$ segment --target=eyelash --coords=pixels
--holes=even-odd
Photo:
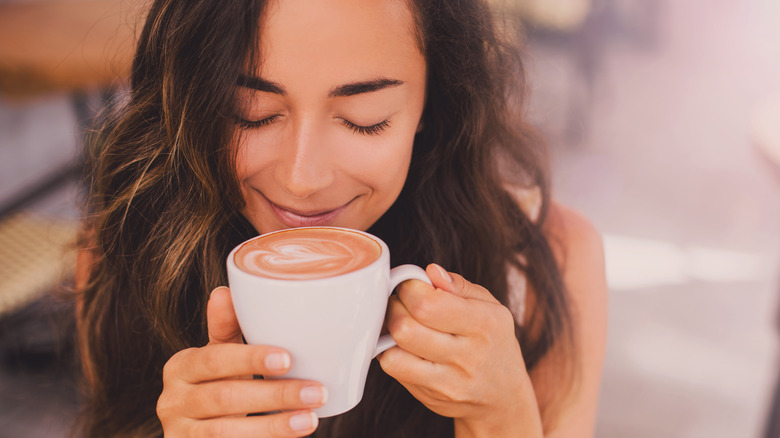
[[[345,119],[341,119],[341,123],[348,128],[352,130],[355,134],[368,135],[376,135],[380,133],[390,126],[388,120],[384,120],[376,124],[368,126],[363,126],[355,124]]]
[[[358,125],[345,119],[341,119],[341,123],[356,134],[365,135],[377,135],[390,126],[389,121],[385,120],[373,125],[367,126]],[[257,121],[250,121],[238,118],[236,119],[236,123],[243,128],[250,129],[259,128],[271,124],[281,116],[277,114]]]
[[[250,121],[239,118],[236,119],[237,124],[243,128],[250,129],[262,127],[267,125],[275,121],[279,116],[278,114],[260,120],[254,121]]]

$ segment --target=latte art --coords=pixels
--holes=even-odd
[[[244,244],[235,255],[235,263],[241,269],[249,273],[263,277],[288,280],[304,280],[337,276],[360,269],[370,264],[378,258],[380,253],[380,245],[373,240],[356,232],[323,228],[305,228],[288,230],[261,237]]]
[[[309,278],[319,278],[349,272],[360,267],[362,261],[349,247],[339,242],[330,241],[314,238],[299,238],[290,242],[275,242],[266,248],[247,251],[242,260],[245,270],[255,274],[267,277],[304,279]]]

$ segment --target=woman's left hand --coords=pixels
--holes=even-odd
[[[434,286],[415,280],[403,282],[389,302],[387,326],[397,345],[379,356],[380,364],[385,372],[399,381],[416,398],[433,411],[443,416],[455,418],[456,435],[517,436],[519,431],[524,431],[523,436],[541,436],[541,423],[534,393],[515,334],[513,315],[484,288],[469,282],[458,274],[449,274],[436,264],[427,266],[426,271]]]

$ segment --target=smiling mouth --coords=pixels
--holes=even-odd
[[[280,206],[271,201],[261,193],[260,193],[267,202],[279,220],[286,225],[290,227],[325,226],[333,223],[340,213],[358,197],[356,197],[345,204],[334,209],[327,209],[304,211],[296,210]]]

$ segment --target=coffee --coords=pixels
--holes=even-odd
[[[354,231],[328,228],[301,228],[281,231],[257,238],[244,243],[235,254],[234,262],[241,270],[261,277],[286,280],[305,280],[334,277],[364,268],[378,259],[381,253],[381,246],[371,238]]]

